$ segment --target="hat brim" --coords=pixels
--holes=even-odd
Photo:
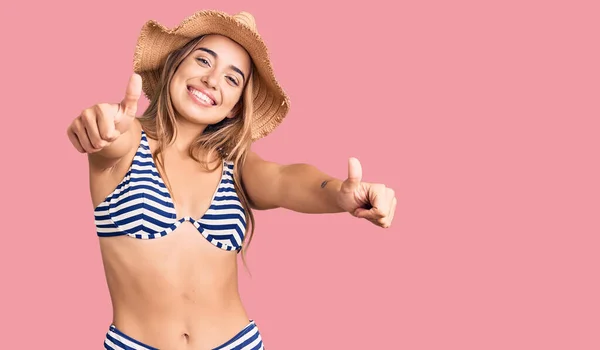
[[[259,34],[230,15],[222,12],[211,10],[206,10],[197,12],[185,19],[177,26],[170,29],[153,20],[146,22],[142,28],[138,39],[134,56],[134,72],[141,75],[143,83],[143,91],[147,98],[151,99],[154,95],[163,66],[169,53],[183,46],[192,39],[202,35],[217,34],[228,37],[246,49],[253,61],[255,68],[253,75],[253,99],[254,111],[251,129],[253,141],[264,137],[276,128],[288,113],[290,105],[289,98],[276,79],[267,48]]]

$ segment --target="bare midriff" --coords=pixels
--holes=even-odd
[[[184,222],[174,231],[164,237],[152,239],[138,239],[126,236],[100,238],[100,246],[113,308],[113,325],[127,335],[145,344],[163,350],[212,349],[231,339],[249,323],[249,318],[242,304],[237,285],[237,252],[220,249],[209,242],[188,222]]]

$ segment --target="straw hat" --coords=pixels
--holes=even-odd
[[[177,26],[171,29],[167,28],[152,19],[143,25],[137,43],[134,58],[134,71],[142,76],[143,84],[143,91],[147,98],[151,99],[154,94],[162,68],[169,53],[183,46],[192,39],[201,35],[218,34],[228,37],[244,47],[251,57],[256,68],[253,73],[253,94],[254,110],[251,133],[253,141],[265,136],[275,129],[282,121],[288,112],[290,104],[288,97],[276,79],[271,64],[267,48],[257,30],[254,17],[245,11],[232,15],[213,10],[205,10],[197,12],[186,18]]]

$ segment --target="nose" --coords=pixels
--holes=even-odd
[[[217,85],[217,79],[216,74],[214,70],[208,72],[203,76],[202,81],[208,88],[214,89]]]

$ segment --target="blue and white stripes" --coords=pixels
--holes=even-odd
[[[264,350],[264,347],[261,335],[256,324],[252,319],[247,326],[232,338],[223,344],[212,350]],[[104,348],[110,350],[158,350],[158,349],[145,344],[123,333],[113,325],[111,325],[106,335],[104,343]]]
[[[223,171],[220,182],[212,198],[210,207],[201,218],[195,219],[189,216],[177,219],[175,207],[172,198],[157,169],[152,156],[145,133],[142,131],[141,141],[130,168],[123,180],[111,194],[100,204],[96,207],[94,213],[98,237],[125,235],[140,239],[152,239],[164,236],[174,231],[182,222],[190,221],[206,239],[217,247],[227,250],[239,250],[242,245],[246,226],[245,213],[235,190],[233,178],[233,162],[223,161]]]
[[[213,350],[264,350],[264,346],[262,340],[261,335],[254,321],[250,320],[249,324],[247,326],[231,339]]]
[[[158,349],[147,345],[140,342],[134,339],[123,333],[119,330],[113,325],[111,325],[106,335],[104,343],[104,348],[110,350],[158,350]]]

